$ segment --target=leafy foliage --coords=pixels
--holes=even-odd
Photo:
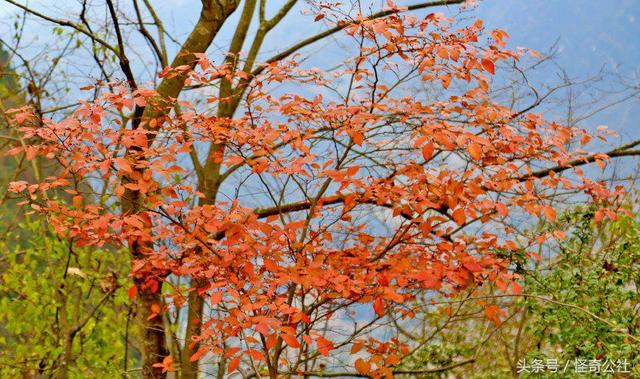
[[[3,243],[0,247],[4,252],[0,264],[0,323],[0,377],[31,377],[35,376],[80,378],[93,377],[119,376],[123,368],[129,301],[126,291],[128,287],[127,261],[123,256],[107,250],[80,248],[57,238],[40,222],[31,221],[20,225],[23,235],[29,235],[30,239],[11,246]]]
[[[541,350],[530,352],[529,357],[540,356],[566,361],[575,359],[626,360],[631,367],[640,368],[640,341],[629,337],[639,335],[640,321],[637,313],[640,305],[639,289],[640,279],[640,220],[635,216],[622,216],[616,220],[603,223],[594,223],[595,211],[593,206],[574,209],[564,214],[560,222],[564,230],[572,230],[571,237],[560,245],[548,262],[527,275],[526,286],[531,293],[547,296],[563,303],[573,304],[588,312],[547,302],[530,302],[531,310],[536,316],[530,331],[535,338],[541,340]],[[595,320],[592,314],[607,322]]]

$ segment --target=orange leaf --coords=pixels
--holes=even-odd
[[[5,152],[6,155],[14,155],[18,154],[23,151],[23,147],[18,147],[11,149]]]
[[[130,173],[132,172],[132,168],[128,161],[125,158],[119,157],[113,160],[119,167],[120,169],[126,173]]]
[[[285,333],[281,334],[281,338],[287,343],[287,345],[293,348],[298,348],[301,346],[299,342],[296,338],[296,337],[289,334],[283,334]]]
[[[484,312],[485,310],[485,315],[492,321],[493,321],[496,326],[500,325],[502,321],[501,320],[500,315],[504,315],[504,311],[496,305],[494,304],[486,307],[485,306]]]
[[[31,160],[36,156],[38,152],[38,148],[35,146],[28,146],[26,152],[26,158],[27,160]]]
[[[520,284],[514,281],[511,284],[512,290],[514,294],[521,294],[522,292],[522,288]]]
[[[539,59],[542,58],[541,53],[540,55],[537,51],[530,49],[529,48],[529,53],[534,57]]]
[[[396,365],[396,364],[400,362],[400,358],[398,355],[392,354],[393,355],[389,355],[385,360],[385,365],[390,366]]]
[[[454,212],[453,210],[452,216],[453,220],[460,226],[464,225],[466,221],[466,217],[465,212],[463,208],[457,208]]]
[[[251,349],[246,351],[246,353],[250,355],[253,359],[264,361],[265,359],[264,355],[260,352],[256,350]]]
[[[544,208],[544,213],[546,218],[550,221],[555,221],[556,217],[556,212],[552,207],[548,207],[548,206]]]
[[[321,336],[317,336],[316,340],[316,344],[319,352],[324,356],[328,356],[330,351],[334,349],[333,343],[325,338]]]
[[[428,161],[433,155],[434,151],[434,147],[433,143],[430,142],[422,147],[422,154],[425,161]]]
[[[482,59],[481,63],[484,70],[492,74],[495,74],[495,68],[494,64],[491,60],[487,59]]]
[[[130,300],[134,299],[137,293],[137,287],[138,286],[134,285],[130,287],[128,291],[128,296]]]
[[[504,217],[508,216],[509,212],[509,210],[505,204],[501,203],[495,203],[496,209],[500,215]]]
[[[374,309],[376,314],[381,317],[385,314],[384,304],[382,298],[379,297],[374,301],[373,306]]]
[[[222,300],[223,296],[223,295],[222,291],[217,291],[213,293],[212,294],[210,298],[211,304],[211,306],[215,306],[217,304]]]
[[[447,59],[449,58],[449,54],[447,49],[445,48],[447,47],[439,47],[437,53],[438,57],[442,58],[443,59]]]
[[[82,197],[78,195],[76,196],[74,196],[72,200],[74,208],[79,209],[82,207],[82,202],[83,204]]]
[[[559,230],[555,230],[554,232],[553,230],[553,234],[557,239],[561,240],[565,240],[566,239],[566,235],[564,231]]]
[[[355,354],[356,353],[362,349],[365,343],[364,341],[358,341],[354,343],[351,349],[351,354]]]
[[[229,362],[228,367],[228,372],[232,372],[236,370],[239,367],[240,361],[241,356],[237,356]]]
[[[171,356],[167,356],[163,359],[162,363],[156,363],[151,366],[156,367],[162,368],[162,372],[164,373],[168,371],[171,372],[175,371],[174,370],[173,365],[174,360]]]
[[[234,355],[243,349],[239,348],[240,347],[231,347],[227,349],[227,350],[224,354],[224,358],[228,358]]]
[[[472,143],[468,145],[468,150],[471,157],[475,160],[480,160],[482,157],[482,146],[476,143]]]
[[[204,348],[201,348],[193,354],[190,358],[190,361],[193,362],[197,361],[208,353],[209,350]]]
[[[371,368],[369,362],[364,360],[360,358],[355,361],[355,367],[358,372],[365,375],[369,373]]]

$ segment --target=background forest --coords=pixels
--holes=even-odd
[[[421,3],[244,0],[240,1],[0,1],[0,378],[145,378],[414,377],[419,378],[604,377],[640,377],[640,228],[638,180],[640,80],[638,76],[640,3],[633,1],[436,1]],[[56,149],[38,130],[53,129],[71,149]],[[525,132],[536,123],[544,144]],[[527,190],[499,185],[510,178]],[[439,126],[453,137],[444,141],[436,136]],[[417,161],[433,176],[414,173]],[[453,203],[447,190],[465,193]],[[563,126],[575,134],[563,141]],[[101,233],[96,220],[108,224]],[[513,140],[503,130],[515,130]]]

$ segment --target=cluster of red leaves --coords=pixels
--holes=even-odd
[[[146,245],[145,257],[134,262],[133,275],[147,277],[151,289],[170,274],[198,280],[204,286],[191,289],[208,298],[216,313],[204,322],[201,349],[193,358],[222,351],[220,340],[243,342],[226,351],[230,370],[237,368],[243,355],[260,361],[282,341],[292,350],[313,345],[319,354],[329,355],[336,343],[313,327],[349,305],[371,303],[376,316],[413,313],[402,305],[432,290],[447,294],[492,281],[505,291],[520,291],[503,252],[541,242],[516,240],[507,221],[514,212],[553,220],[557,214],[545,198],[550,189],[580,190],[599,200],[618,195],[574,170],[571,176],[533,175],[533,167],[563,165],[585,154],[565,148],[575,138],[589,142],[584,131],[545,121],[535,114],[520,114],[489,99],[489,79],[500,61],[520,58],[505,47],[506,32],[493,31],[488,45],[480,42],[481,21],[454,31],[442,16],[432,14],[423,19],[398,15],[355,23],[345,31],[362,43],[357,55],[334,72],[300,68],[295,59],[266,65],[245,94],[243,113],[234,118],[215,118],[183,102],[180,114],[173,113],[161,119],[143,120],[143,127],[133,130],[120,122],[117,114],[146,104],[155,93],[145,90],[105,93],[98,101],[82,103],[71,117],[57,121],[46,119],[36,122],[23,110],[16,111],[16,123],[24,138],[32,142],[25,152],[30,159],[39,156],[57,160],[62,168],[60,174],[37,183],[13,182],[10,191],[26,194],[29,207],[46,215],[57,233],[80,244]],[[246,178],[299,179],[307,184],[306,194],[274,193],[272,206],[259,208],[240,199],[197,203],[201,195],[186,159],[192,151],[211,144],[227,147],[215,160],[224,167],[219,185],[233,188]],[[387,375],[407,349],[401,344],[369,341],[370,358],[355,361],[358,372],[372,375]],[[443,94],[439,101],[411,96],[379,78],[387,73],[414,75]],[[215,66],[201,55],[198,71],[190,74],[190,84],[206,84],[224,77],[246,79],[249,74]],[[130,190],[143,196],[143,208],[136,214],[123,214],[120,207]],[[324,87],[349,86],[343,97],[322,95]],[[373,213],[383,216],[387,231],[369,225]],[[173,297],[177,308],[182,306],[186,295],[178,288]],[[490,304],[487,316],[498,323],[500,310]],[[55,194],[62,189],[73,197],[71,202]],[[207,103],[230,101],[209,96]],[[161,367],[170,371],[172,361],[164,361]],[[456,82],[465,90],[452,91]],[[280,95],[274,85],[285,88]],[[354,353],[363,346],[356,342]]]

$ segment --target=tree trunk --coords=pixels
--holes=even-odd
[[[169,353],[166,346],[165,335],[165,331],[162,316],[153,312],[152,307],[155,304],[162,307],[161,282],[159,282],[159,289],[154,293],[143,285],[144,279],[136,279],[136,284],[139,290],[137,297],[137,303],[138,309],[137,314],[139,322],[142,328],[141,333],[142,350],[143,355],[142,370],[142,378],[149,379],[165,378],[166,374],[162,372],[162,367],[154,367],[153,365],[161,362]]]
[[[188,310],[187,325],[185,339],[185,345],[182,351],[181,362],[181,379],[197,379],[199,370],[198,360],[191,362],[191,356],[198,351],[201,344],[192,342],[192,338],[199,335],[201,332],[202,318],[204,306],[204,298],[198,294],[198,289],[203,284],[195,280],[191,287],[196,288],[189,294],[188,301]]]
[[[203,7],[198,21],[184,43],[171,64],[171,68],[186,65],[193,67],[196,63],[194,54],[206,52],[220,28],[238,6],[240,0],[202,0]],[[144,355],[143,372],[145,378],[164,378],[161,368],[152,367],[153,363],[158,363],[159,356],[167,355],[164,328],[160,315],[150,320],[146,320],[153,304],[161,304],[161,296],[159,290],[157,294],[148,293],[141,297],[139,301],[141,308],[139,314],[145,328],[143,335],[144,341]],[[159,122],[155,125],[161,125],[163,117],[167,115],[173,106],[172,102],[177,98],[184,87],[186,76],[182,74],[165,78],[156,89],[158,96],[149,100],[140,119],[149,121],[156,118]],[[196,294],[190,294],[189,303],[187,337],[199,334],[204,300]],[[190,349],[188,339],[181,358],[181,379],[196,379],[198,375],[198,363],[189,361],[191,356],[199,346]]]

